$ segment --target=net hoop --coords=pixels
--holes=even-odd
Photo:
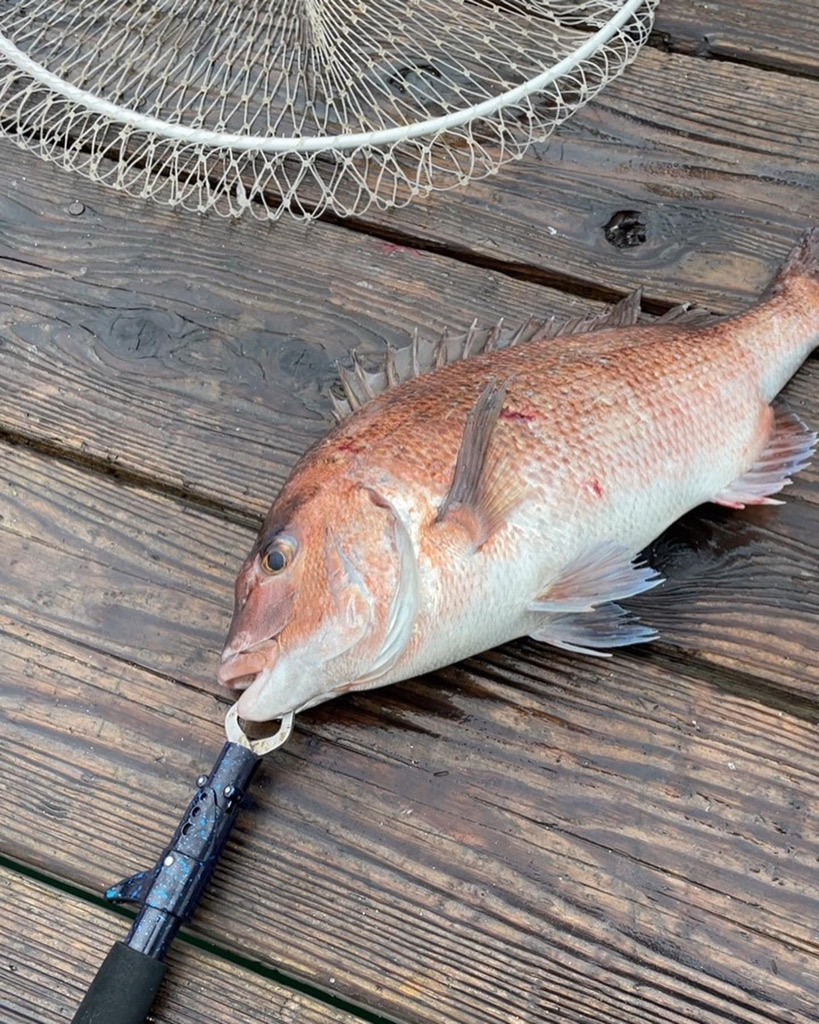
[[[22,22],[0,12],[0,133],[39,155],[125,192],[175,205],[233,215],[247,211],[274,220],[286,211],[307,219],[328,209],[340,216],[363,212],[372,204],[388,209],[430,192],[459,186],[492,173],[546,137],[632,61],[650,32],[657,0],[555,0],[572,15],[571,30],[545,19],[550,5],[543,0],[525,6],[520,0],[453,0],[449,7],[474,16],[480,2],[489,12],[486,23],[501,25],[508,8],[537,7],[536,16],[521,12],[510,22],[523,40],[527,38],[517,23],[532,19],[532,39],[540,31],[563,56],[516,84],[506,80],[486,54],[450,55],[442,43],[431,58],[412,57],[408,74],[411,87],[400,81],[393,96],[381,96],[371,80],[354,81],[359,109],[350,102],[352,130],[326,131],[330,116],[311,125],[290,95],[306,88],[296,79],[286,82],[289,107],[260,133],[258,111],[248,114],[237,98],[223,126],[209,126],[202,106],[186,95],[178,109],[151,109],[148,87],[131,104],[121,101],[129,89],[111,72],[120,93],[111,98],[85,86],[96,70],[90,57],[83,65],[72,50],[67,57],[53,42],[60,0],[18,0],[17,9],[38,9],[27,15],[34,29],[24,32],[25,50],[9,33]],[[192,0],[156,0],[167,19],[202,21]],[[493,94],[431,116],[419,116],[396,123],[411,107],[446,106],[444,100],[480,97],[485,91]],[[314,16],[344,5],[345,0],[280,0],[279,8],[301,6]],[[96,13],[97,25],[84,14],[86,31],[106,39],[105,13]],[[576,28],[587,9],[596,15],[615,8],[602,24]],[[306,82],[319,50],[313,42],[299,65]],[[328,51],[326,93],[346,91],[333,82],[335,53]],[[139,63],[117,35],[117,43],[134,66],[135,81],[139,81]],[[447,29],[454,40],[464,43],[454,17]],[[87,11],[93,0],[65,0]],[[230,118],[243,122],[241,131],[228,130]],[[288,121],[299,124],[299,131],[279,131]],[[277,90],[288,76],[278,67]],[[357,122],[382,121],[364,131]],[[38,49],[58,65],[53,71]],[[319,106],[310,96],[303,109]],[[405,7],[423,9],[421,0]],[[183,118],[193,108],[192,124]],[[259,109],[269,100],[257,96]],[[191,62],[202,58],[193,50]]]

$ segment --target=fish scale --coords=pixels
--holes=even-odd
[[[819,229],[804,235],[758,305],[740,316],[719,320],[681,306],[651,325],[637,325],[638,301],[630,296],[606,317],[573,320],[562,330],[552,321],[528,321],[517,333],[473,328],[459,341],[448,337],[431,346],[414,339],[409,353],[388,352],[384,370],[368,370],[358,362],[342,375],[346,398],[335,409],[350,414],[301,459],[274,503],[237,582],[236,607],[219,678],[241,691],[239,713],[250,721],[277,718],[351,690],[380,686],[430,670],[523,635],[594,655],[656,636],[617,603],[661,582],[634,557],[681,515],[705,500],[736,507],[770,501],[806,463],[817,438],[794,416],[774,415],[770,402],[819,341]]]

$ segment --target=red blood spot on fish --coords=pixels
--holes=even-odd
[[[365,446],[359,442],[349,438],[338,441],[336,446],[338,451],[349,453],[358,453],[364,450]]]
[[[500,412],[500,419],[515,422],[528,422],[532,421],[536,418],[534,414],[530,414],[506,408]]]
[[[589,481],[587,485],[589,490],[598,498],[602,498],[604,492],[602,487],[599,481],[595,479]]]

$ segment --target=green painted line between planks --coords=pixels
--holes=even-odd
[[[176,940],[177,944],[183,943],[264,978],[292,991],[308,997],[333,1009],[350,1014],[365,1024],[402,1024],[399,1018],[387,1017],[336,994],[261,963],[256,959],[226,948],[213,941],[202,938],[183,928]],[[47,873],[0,852],[0,868],[19,875],[88,904],[102,909],[127,921],[132,920],[135,915],[133,911],[110,903],[102,896],[62,878]]]

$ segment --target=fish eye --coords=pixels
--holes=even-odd
[[[275,575],[281,572],[290,565],[295,555],[297,546],[295,540],[288,536],[279,536],[270,543],[261,555],[261,566],[264,572],[269,575]]]

